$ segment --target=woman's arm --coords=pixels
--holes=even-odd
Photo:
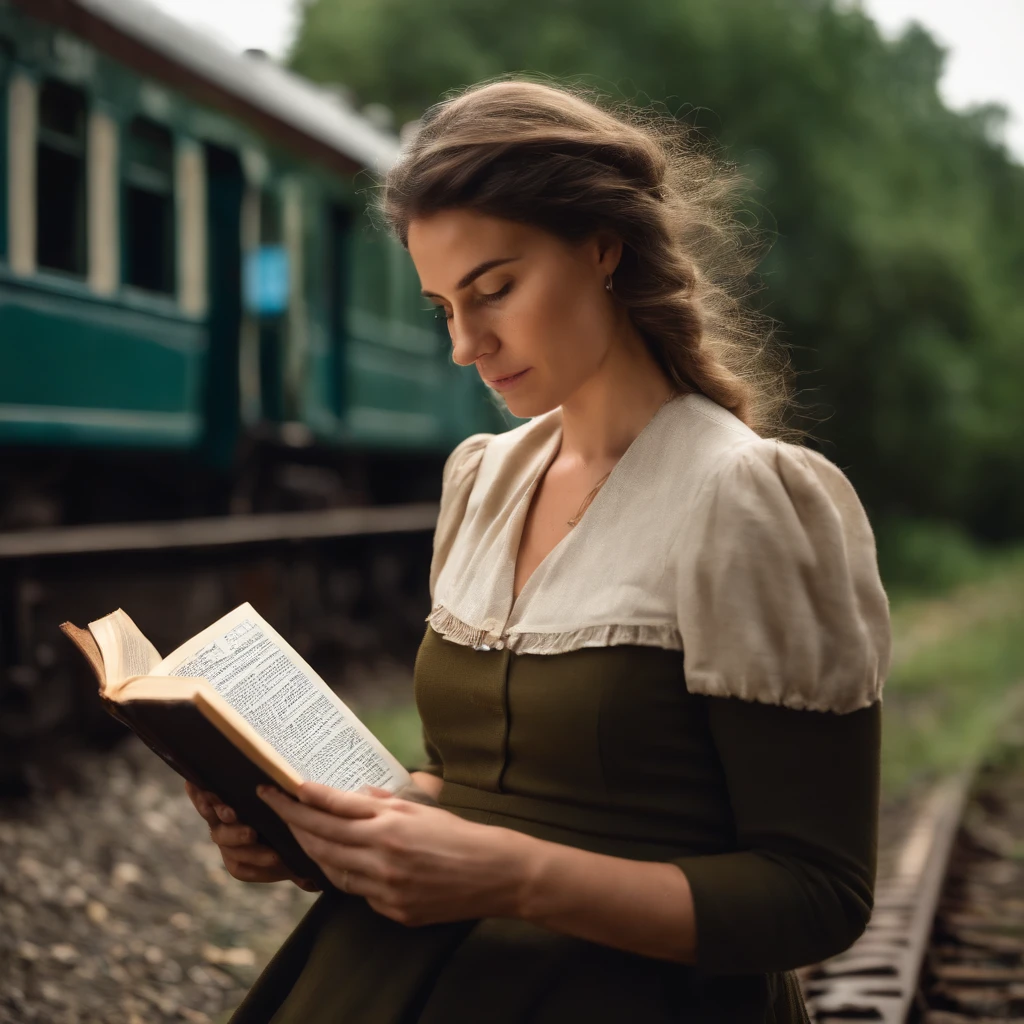
[[[308,783],[300,789],[301,804],[275,790],[260,791],[264,799],[288,822],[303,848],[318,862],[335,886],[366,898],[375,910],[401,923],[414,926],[481,917],[518,917],[549,929],[647,956],[690,963],[696,958],[693,906],[686,877],[671,863],[647,863],[597,854],[542,840],[508,829],[466,822],[447,811],[381,796],[347,793]]]
[[[528,880],[520,901],[520,915],[551,929],[647,955],[693,963],[709,972],[738,973],[786,970],[824,960],[849,947],[863,931],[871,914],[876,863],[881,711],[880,703],[845,715],[790,709],[730,698],[708,699],[709,722],[727,781],[739,849],[725,854],[680,857],[667,864],[643,864],[585,853],[548,843],[530,847]]]
[[[298,802],[274,789],[262,788],[259,794],[287,821],[301,845],[341,890],[364,896],[377,912],[410,926],[484,917],[520,917],[557,931],[654,957],[683,960],[693,958],[692,912],[685,876],[672,864],[639,862],[592,853],[537,839],[510,829],[469,822],[445,810],[377,794],[344,792],[315,784],[303,784]]]
[[[547,929],[646,956],[691,964],[696,962],[696,927],[693,902],[687,878],[674,864],[636,861],[597,854],[521,835],[524,875],[515,915]]]
[[[879,705],[844,715],[788,709],[730,698],[709,699],[709,716],[728,784],[740,849],[722,854],[682,857],[668,863],[642,862],[597,854],[530,837],[510,829],[472,823],[443,810],[387,797],[348,793],[310,784],[300,787],[300,804],[274,790],[261,794],[289,824],[301,845],[339,887],[364,896],[377,911],[409,926],[482,917],[519,917],[551,930],[647,956],[691,964],[720,973],[783,970],[822,960],[848,947],[863,930],[871,910],[877,824]]]

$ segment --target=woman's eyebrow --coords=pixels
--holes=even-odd
[[[481,263],[472,269],[459,280],[456,286],[457,291],[467,287],[481,275],[498,266],[518,260],[521,256],[513,256],[488,260]],[[421,293],[424,297],[433,298],[441,298],[443,297],[423,289]]]

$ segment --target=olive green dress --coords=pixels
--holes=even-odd
[[[513,920],[493,918],[409,929],[374,913],[360,897],[331,892],[319,899],[240,1005],[231,1024],[416,1024],[668,1021],[791,1024],[807,1021],[792,969],[835,955],[858,937],[870,916],[875,869],[881,686],[889,656],[887,603],[877,576],[872,535],[859,503],[842,474],[817,454],[759,439],[703,397],[690,394],[664,405],[623,456],[579,524],[539,566],[517,599],[511,599],[514,556],[536,482],[557,451],[561,422],[550,413],[503,435],[478,435],[460,444],[447,462],[431,575],[433,607],[415,666],[415,689],[432,773],[442,778],[441,805],[461,817],[616,857],[674,863],[686,874],[694,900],[698,960],[688,966],[631,954]]]

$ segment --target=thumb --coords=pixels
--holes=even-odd
[[[352,818],[370,818],[377,814],[377,799],[366,794],[340,790],[317,783],[303,782],[296,793],[301,803],[338,816]]]
[[[357,793],[383,798],[390,798],[393,794],[389,791],[385,789],[367,784],[365,784],[354,791]]]

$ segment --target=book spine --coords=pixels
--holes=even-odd
[[[206,788],[202,780],[185,765],[179,762],[145,727],[136,717],[131,714],[126,705],[110,700],[101,693],[100,696],[107,711],[136,735],[142,742],[174,771],[187,781],[200,788]]]

